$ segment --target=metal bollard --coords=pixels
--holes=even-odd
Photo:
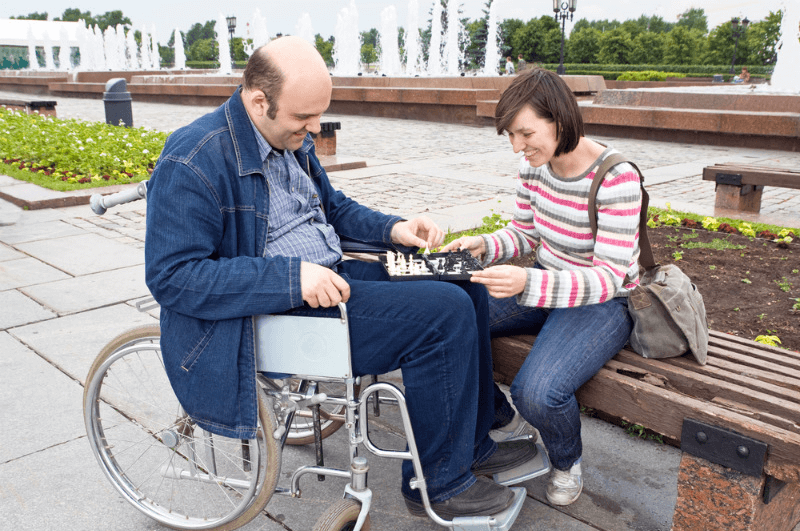
[[[126,86],[126,80],[123,78],[112,78],[107,81],[103,98],[105,109],[106,123],[113,125],[120,125],[120,121],[125,127],[133,127],[132,110],[131,102],[132,100],[131,95]]]

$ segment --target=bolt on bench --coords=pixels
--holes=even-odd
[[[766,186],[800,189],[800,171],[794,169],[733,163],[724,163],[703,168],[703,180],[714,181],[716,185],[716,194],[715,207],[754,212],[760,212],[762,189]]]
[[[710,330],[708,361],[704,367],[687,357],[657,360],[646,359],[628,350],[622,350],[577,392],[577,398],[581,405],[647,428],[679,443],[683,452],[678,477],[678,495],[671,531],[791,531],[800,520],[800,353],[780,349]],[[536,336],[511,336],[492,340],[495,380],[511,385]]]

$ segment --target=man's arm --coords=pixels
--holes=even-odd
[[[145,249],[147,285],[153,295],[162,306],[193,317],[212,320],[234,318],[258,314],[280,312],[302,305],[301,278],[301,260],[292,257],[220,256],[220,249],[226,225],[224,217],[235,215],[224,210],[206,183],[184,164],[168,160],[161,160],[148,186],[147,227]]]

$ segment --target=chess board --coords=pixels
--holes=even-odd
[[[442,253],[416,254],[406,255],[390,251],[379,256],[381,263],[389,275],[391,281],[434,280],[468,280],[472,271],[482,270],[483,268],[480,264],[467,250],[454,252]]]

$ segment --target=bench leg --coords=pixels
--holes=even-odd
[[[715,207],[720,208],[731,209],[758,213],[760,210],[761,199],[763,186],[743,185],[733,185],[716,183],[716,194]]]
[[[800,485],[793,483],[786,484],[767,505],[762,501],[766,476],[758,477],[749,476],[684,452],[682,456],[678,479],[678,495],[672,525],[672,531],[792,531],[800,520]]]

